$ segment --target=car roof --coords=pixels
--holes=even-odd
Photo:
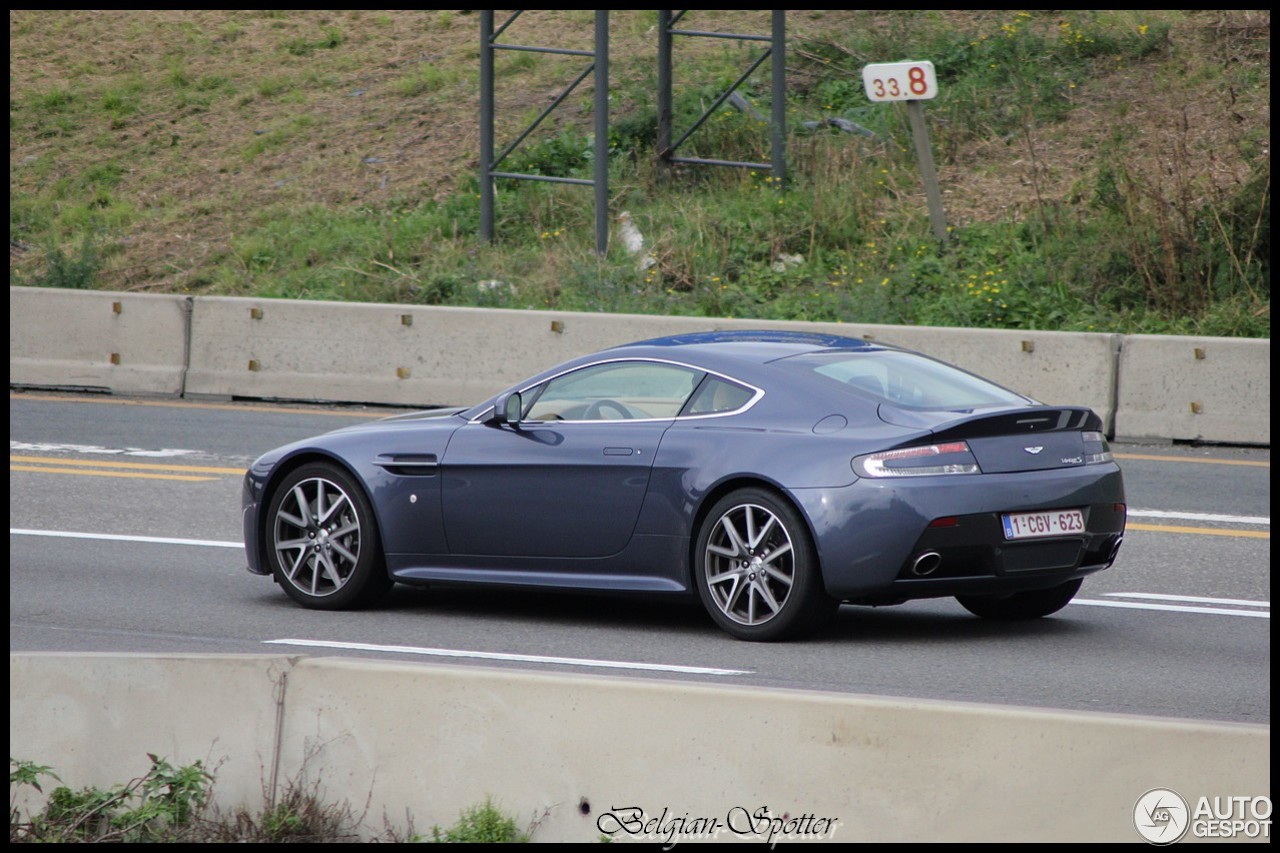
[[[597,354],[601,356],[647,355],[674,359],[687,358],[701,360],[708,359],[762,364],[779,359],[810,352],[838,350],[866,351],[886,348],[883,344],[845,336],[807,332],[762,329],[764,330],[722,330],[690,333],[657,338],[621,345]]]
[[[809,332],[763,329],[701,331],[655,338],[622,344],[569,360],[528,378],[520,386],[531,387],[554,376],[600,362],[631,359],[670,361],[721,374],[749,384],[766,382],[767,364],[793,356],[816,352],[870,352],[900,349],[894,346],[853,337]],[[493,405],[495,396],[461,413],[472,419]],[[791,381],[791,391],[808,384],[802,377]]]

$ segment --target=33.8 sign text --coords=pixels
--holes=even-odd
[[[865,90],[869,99],[876,102],[893,101],[926,100],[937,96],[937,81],[933,64],[928,61],[903,61],[905,62],[869,64],[863,67],[863,78]]]

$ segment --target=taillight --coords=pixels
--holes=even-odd
[[[967,443],[962,441],[939,444],[905,448],[862,456],[852,459],[853,470],[860,476],[868,478],[882,478],[982,473]]]
[[[1108,443],[1102,433],[1097,431],[1086,431],[1081,434],[1084,445],[1084,456],[1085,464],[1094,464],[1112,462],[1114,458]]]

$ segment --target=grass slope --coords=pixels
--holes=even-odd
[[[788,182],[737,168],[683,169],[663,181],[655,168],[656,16],[643,10],[611,13],[610,214],[629,211],[654,262],[640,265],[615,238],[606,257],[596,257],[589,188],[500,180],[497,241],[479,241],[477,199],[479,15],[471,11],[10,10],[11,284],[157,292],[920,324],[1269,336],[1269,11],[788,11]],[[870,104],[861,86],[863,64],[929,58],[938,70],[940,96],[924,106],[951,234],[944,248],[932,235],[906,114],[901,105]],[[499,147],[513,140],[583,68],[583,58],[505,50],[497,56]],[[589,178],[592,90],[588,79],[502,165],[512,170]],[[685,129],[759,55],[756,43],[677,38],[675,89],[676,127]],[[690,137],[681,154],[768,162],[768,130],[753,114],[725,106]],[[592,12],[541,10],[521,14],[501,36],[509,43],[590,49]],[[767,12],[693,10],[679,24],[686,29],[767,34]],[[768,62],[747,79],[741,94],[768,114]],[[874,135],[804,128],[831,117],[856,122]]]

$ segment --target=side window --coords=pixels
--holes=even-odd
[[[554,378],[533,392],[534,399],[525,414],[526,419],[536,421],[581,421],[673,418],[680,411],[704,374],[688,367],[654,362],[625,361],[591,366]]]
[[[746,405],[752,398],[755,392],[749,389],[718,377],[708,376],[696,393],[682,414],[689,415],[701,415],[732,412]]]

